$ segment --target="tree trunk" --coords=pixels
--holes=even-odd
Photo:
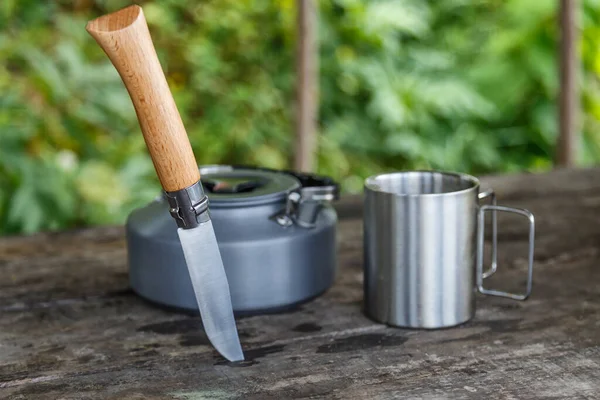
[[[579,64],[577,46],[578,34],[577,29],[577,14],[578,0],[560,0],[559,14],[561,35],[560,44],[560,63],[559,67],[560,81],[559,110],[559,133],[556,152],[556,165],[563,167],[573,166],[577,158],[577,145],[579,98],[579,93],[577,81],[577,70]]]
[[[316,6],[313,0],[297,0],[298,13],[297,18],[297,86],[296,138],[294,168],[299,171],[309,172],[313,171],[315,162],[317,121],[318,101],[318,52],[316,36]]]

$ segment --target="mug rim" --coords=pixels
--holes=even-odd
[[[464,194],[474,190],[478,192],[479,191],[480,183],[479,179],[474,176],[469,174],[450,171],[436,170],[408,170],[404,171],[386,172],[367,177],[364,182],[364,186],[365,190],[377,193],[393,195],[399,197],[439,197]],[[378,185],[376,185],[375,180],[381,177],[387,176],[389,177],[406,175],[415,173],[432,175],[435,174],[439,174],[443,176],[460,178],[461,179],[469,182],[470,186],[465,189],[451,191],[440,193],[421,193],[415,194],[403,193],[399,193],[388,190],[384,190]]]

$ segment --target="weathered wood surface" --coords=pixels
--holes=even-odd
[[[394,329],[372,322],[362,314],[362,261],[360,207],[355,198],[340,203],[339,244],[340,264],[336,285],[323,296],[291,313],[243,318],[238,321],[247,361],[237,365],[228,364],[211,349],[199,328],[199,318],[158,309],[138,298],[128,288],[125,246],[122,227],[0,239],[0,397],[12,399],[166,399],[411,398],[583,398],[595,398],[600,395],[600,202],[600,170],[561,171],[540,175],[523,175],[485,179],[496,188],[501,204],[530,208],[537,218],[534,295],[525,302],[479,297],[476,318],[463,326],[447,330],[427,331]],[[521,219],[502,216],[500,220],[500,267],[493,284],[512,289],[524,283],[527,227]]]

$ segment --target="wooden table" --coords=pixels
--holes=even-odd
[[[242,318],[237,322],[248,362],[230,365],[214,352],[199,328],[199,318],[158,309],[142,300],[129,290],[123,229],[116,227],[0,239],[0,398],[19,399],[175,399],[404,398],[591,398],[600,395],[600,170],[557,171],[549,174],[491,177],[484,180],[496,189],[501,204],[529,208],[537,217],[534,292],[527,302],[479,296],[476,318],[459,328],[431,331],[394,329],[371,321],[362,314],[362,252],[360,199],[352,198],[340,202],[339,245],[339,273],[334,287],[321,297],[289,313]],[[501,216],[499,270],[492,284],[514,289],[525,283],[527,226],[522,218]]]

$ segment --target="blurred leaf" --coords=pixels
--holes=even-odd
[[[418,168],[445,168],[473,173],[535,171],[551,168],[557,132],[557,106],[558,78],[556,51],[559,42],[556,0],[337,0],[319,2],[319,61],[318,172],[337,178],[345,192],[361,192],[364,177],[384,171]],[[14,233],[66,228],[88,224],[123,223],[129,211],[155,198],[160,188],[128,94],[111,62],[84,29],[86,21],[131,4],[126,0],[57,1],[0,0],[0,233]],[[142,4],[160,60],[200,164],[251,163],[277,168],[292,166],[294,141],[296,30],[296,2],[292,0],[208,0],[200,2],[143,0]],[[590,165],[600,160],[600,0],[584,0],[581,4],[581,164]]]

